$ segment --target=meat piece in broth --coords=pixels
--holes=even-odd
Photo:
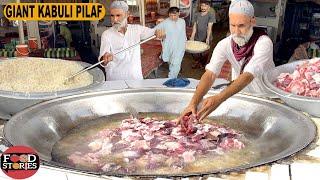
[[[198,129],[194,126],[194,122],[195,124],[197,120],[193,115],[188,115],[190,116],[185,116],[182,118],[181,127],[181,131],[187,134],[192,134],[196,132],[197,130]]]
[[[198,156],[212,156],[224,153],[232,149],[240,149],[244,148],[244,144],[239,139],[241,135],[232,129],[221,126],[215,124],[195,123],[197,120],[192,116],[185,116],[183,122],[183,127],[177,124],[173,121],[160,121],[154,118],[126,119],[122,121],[120,127],[108,130],[104,129],[99,132],[92,138],[92,142],[88,143],[88,148],[90,152],[75,152],[68,157],[70,164],[77,166],[82,164],[86,165],[91,164],[96,168],[100,168],[101,171],[108,172],[131,173],[145,169],[152,171],[166,167],[179,171],[188,165],[196,162]]]

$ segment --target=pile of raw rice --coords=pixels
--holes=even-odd
[[[77,88],[89,85],[93,83],[93,77],[90,73],[86,72],[76,77],[68,83],[64,83],[67,77],[83,69],[81,65],[76,62],[63,60],[49,60],[38,58],[30,58],[26,59],[16,59],[10,60],[0,61],[0,90],[31,93],[29,92],[51,92],[60,91],[64,90]]]

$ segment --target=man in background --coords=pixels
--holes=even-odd
[[[168,13],[169,17],[156,26],[156,29],[163,29],[165,32],[166,36],[164,40],[162,42],[162,59],[164,62],[168,62],[169,66],[169,72],[168,77],[171,78],[177,78],[180,70],[181,68],[181,63],[183,59],[185,51],[186,37],[186,27],[185,20],[181,18],[179,18],[180,12],[179,8],[177,7],[170,7],[168,11]]]
[[[141,55],[140,46],[137,46],[130,50],[114,55],[114,54],[119,52],[129,47],[138,43],[142,40],[146,39],[154,35],[158,38],[162,39],[164,35],[162,30],[151,29],[147,27],[136,24],[128,24],[127,20],[128,16],[128,10],[129,8],[126,2],[117,0],[111,3],[110,7],[110,11],[112,27],[104,31],[101,38],[101,43],[100,54],[98,60],[103,61],[103,65],[105,69],[107,81],[114,80],[141,80],[143,79],[141,63]]]
[[[211,45],[212,37],[212,27],[215,22],[216,22],[215,16],[216,15],[210,12],[209,13],[210,7],[210,1],[206,0],[201,0],[200,3],[200,12],[199,12],[195,14],[193,28],[190,40],[199,41],[207,43],[209,45]],[[206,52],[205,52],[195,56],[195,64],[191,67],[194,68],[199,68],[203,67],[207,64],[209,57],[209,51],[208,51]]]

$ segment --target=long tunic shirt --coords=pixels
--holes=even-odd
[[[169,63],[169,78],[175,78],[177,77],[180,70],[181,64],[185,51],[185,46],[187,38],[186,35],[186,27],[185,20],[180,18],[179,17],[177,21],[172,21],[172,20],[168,18],[156,26],[156,29],[162,29],[164,30],[166,35],[164,40],[162,42],[162,48],[163,46],[162,54],[162,60]]]
[[[263,34],[257,41],[254,47],[252,59],[249,62],[244,68],[243,72],[247,72],[251,73],[254,77],[253,81],[245,88],[244,87],[243,92],[256,93],[266,93],[266,91],[261,78],[264,72],[275,67],[273,60],[273,45],[271,39],[267,36]],[[233,53],[231,43],[231,36],[229,36],[224,39],[220,41],[214,49],[210,63],[207,64],[206,69],[211,71],[217,75],[219,74],[224,63],[227,59],[231,64],[232,68],[232,80],[236,79],[240,74],[241,67],[244,59],[237,61]]]
[[[101,39],[101,45],[99,59],[103,56],[106,52],[114,54],[141,41],[141,40],[146,39],[154,34],[155,30],[150,28],[139,25],[132,25],[128,24],[125,34],[120,33],[116,29],[112,27],[103,32]],[[140,46],[136,46],[136,47],[132,49],[127,51],[113,56],[113,60],[108,63],[105,67],[106,75],[106,81],[115,80],[139,80],[143,79],[141,63],[141,53]]]

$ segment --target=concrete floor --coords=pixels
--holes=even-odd
[[[194,60],[191,54],[187,53],[185,53],[182,63],[181,68],[179,75],[179,77],[184,77],[189,78],[200,79],[205,70],[203,69],[191,69],[193,62],[194,64]],[[214,24],[213,29],[213,41],[214,47],[221,39],[225,38],[228,31],[229,30],[227,25],[225,24]],[[169,70],[168,65],[169,64],[165,63],[159,67],[157,71],[157,78],[167,78],[167,77]],[[152,79],[156,78],[154,73],[152,73],[146,78],[148,79]]]

